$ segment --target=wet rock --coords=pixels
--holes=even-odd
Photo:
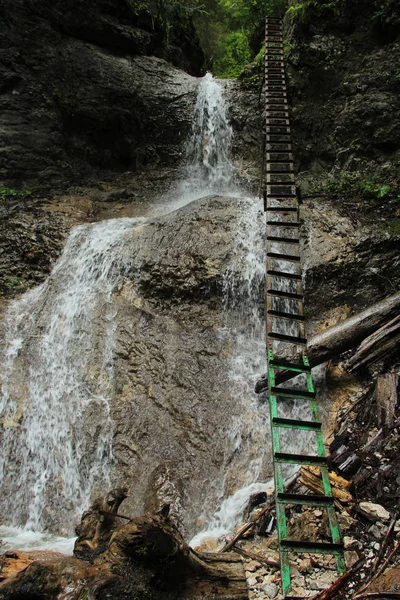
[[[369,174],[394,157],[400,146],[399,99],[399,84],[395,74],[400,55],[400,46],[398,41],[399,21],[397,14],[394,34],[386,24],[393,9],[386,5],[387,15],[379,21],[386,32],[377,34],[378,27],[375,18],[377,6],[374,1],[353,0],[351,10],[347,10],[348,3],[343,3],[328,15],[316,12],[315,5],[310,5],[303,19],[295,18],[289,33],[288,81],[293,105],[293,124],[295,150],[300,172],[311,171],[315,177],[324,177],[332,167],[350,171],[370,169]]]
[[[137,56],[157,52],[155,44],[149,42],[150,33],[144,33],[134,26],[135,13],[126,3],[119,1],[112,8],[106,0],[96,3],[86,0],[83,7],[77,8],[72,1],[66,4],[44,2],[35,9],[21,0],[14,2],[7,0],[5,10],[9,16],[6,26],[1,29],[2,47],[10,48],[7,56],[2,56],[0,71],[4,87],[0,100],[1,111],[2,145],[0,156],[0,179],[19,185],[45,185],[95,176],[105,170],[137,169],[140,165],[173,164],[180,160],[186,135],[189,131],[198,81],[160,58]]]
[[[302,253],[306,275],[306,301],[309,317],[308,326],[311,333],[317,319],[319,332],[325,321],[324,314],[329,315],[333,308],[344,305],[352,307],[353,313],[373,304],[378,299],[392,294],[394,288],[387,284],[397,278],[391,266],[396,258],[397,237],[389,235],[384,226],[371,223],[357,223],[343,213],[329,200],[306,203],[301,209],[304,224],[302,230]],[[377,278],[377,273],[383,275],[384,279]]]

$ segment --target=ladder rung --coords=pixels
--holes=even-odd
[[[278,260],[286,261],[291,262],[299,262],[300,264],[300,258],[299,256],[283,254],[279,253],[269,252],[266,257]]]
[[[291,151],[277,150],[272,150],[267,153],[267,157],[266,162],[269,163],[273,163],[275,164],[280,163],[284,163],[293,162],[293,156]],[[272,142],[275,143],[279,143],[277,142]],[[283,143],[286,145],[286,142]],[[273,156],[274,158],[271,157]]]
[[[279,542],[282,549],[291,550],[299,552],[315,553],[338,554],[343,552],[344,547],[343,543],[317,542],[313,542],[297,540],[283,539]]]
[[[304,465],[327,466],[327,461],[326,457],[314,456],[298,454],[286,453],[279,452],[274,454],[275,460],[280,463]]]
[[[267,205],[267,212],[296,212],[298,211],[298,207],[283,207],[279,206],[273,207],[268,207]]]
[[[297,300],[302,300],[304,295],[295,293],[287,292],[279,290],[272,289],[268,289],[267,292],[268,295],[283,298]]]
[[[290,504],[312,506],[332,506],[334,503],[334,499],[332,496],[318,495],[295,494],[287,493],[278,493],[277,498],[278,502],[285,504]]]
[[[286,279],[300,281],[302,280],[302,276],[300,274],[290,273],[274,270],[267,270],[267,275],[279,277]]]
[[[296,398],[312,398],[310,399],[316,398],[316,392],[311,392],[307,390],[300,390],[293,388],[281,388],[274,385],[271,389],[271,393],[278,396],[288,396]]]
[[[321,423],[319,422],[302,420],[290,419],[275,417],[272,420],[272,424],[275,426],[285,428],[301,429],[313,431],[317,431],[321,430]]]
[[[274,317],[279,318],[302,322],[305,321],[305,317],[302,315],[274,310],[269,310],[268,309],[267,314]]]
[[[272,236],[267,236],[267,240],[269,241],[282,243],[291,244],[299,244],[301,241],[297,238],[291,238]]]
[[[311,366],[305,365],[301,363],[293,363],[287,362],[283,360],[270,360],[268,365],[274,366],[272,367],[283,369],[296,371],[301,372],[305,372],[310,373],[311,371]]]
[[[271,332],[267,334],[267,335],[269,339],[291,343],[295,345],[307,345],[307,339],[302,337],[286,335],[287,334],[282,334],[275,332]]]
[[[271,226],[280,227],[296,227],[296,228],[300,227],[300,222],[296,221],[267,221],[267,225]]]

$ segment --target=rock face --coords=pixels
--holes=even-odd
[[[162,162],[172,164],[180,158],[192,115],[196,80],[160,58],[137,56],[150,53],[168,56],[165,45],[155,31],[151,32],[138,28],[138,17],[128,3],[88,0],[83,3],[37,2],[6,1],[0,10],[3,22],[0,61],[1,92],[0,96],[2,139],[0,158],[0,179],[12,185],[50,185],[67,179],[71,182],[83,176],[88,177],[105,170],[119,170]],[[198,63],[191,68],[187,58],[185,65],[193,74],[200,74],[201,68]]]
[[[248,483],[248,468],[257,468],[262,478],[270,476],[265,421],[265,407],[260,407],[252,393],[251,371],[263,359],[262,341],[246,333],[248,315],[242,310],[239,321],[234,320],[245,296],[263,302],[263,279],[255,275],[251,288],[247,288],[249,278],[247,271],[255,261],[252,235],[241,236],[247,226],[260,233],[256,244],[262,245],[262,219],[254,201],[223,197],[209,197],[192,203],[163,217],[148,219],[126,228],[114,263],[120,271],[115,280],[112,296],[106,302],[102,294],[87,301],[86,320],[68,321],[65,331],[81,331],[70,351],[81,356],[76,366],[74,390],[65,388],[69,406],[82,395],[89,399],[82,409],[75,434],[88,457],[95,458],[98,440],[106,435],[107,423],[102,425],[101,404],[90,404],[90,398],[106,395],[113,427],[111,480],[114,485],[127,485],[136,492],[125,504],[134,515],[150,508],[156,510],[167,502],[171,504],[171,514],[189,537],[203,526],[203,518],[212,514],[218,507],[221,489],[227,496]],[[32,299],[30,308],[35,324],[23,343],[9,391],[17,403],[16,412],[5,421],[6,435],[18,437],[24,433],[34,415],[26,391],[30,388],[30,367],[42,360],[46,379],[45,389],[59,386],[59,378],[53,380],[53,366],[48,373],[46,356],[50,353],[57,362],[55,351],[51,350],[40,358],[37,340],[49,329],[43,304],[58,311],[62,281],[55,276],[46,284],[38,301]],[[61,500],[53,482],[49,482],[44,522],[53,529],[60,528],[60,512],[66,511],[73,526],[74,513],[70,506],[77,498]],[[103,358],[107,324],[112,317],[114,323],[112,377],[108,386],[101,388],[110,365]],[[10,463],[17,464],[24,460],[19,454],[20,443],[15,445]],[[7,503],[13,502],[12,477],[5,485]],[[231,285],[236,289],[236,306],[229,306]],[[102,269],[99,254],[93,269]],[[101,226],[101,236],[107,233],[105,221]],[[70,288],[74,275],[72,271],[67,277]],[[88,342],[79,348],[87,330]],[[121,253],[127,262],[118,260]],[[22,505],[21,497],[14,500]]]
[[[326,171],[334,168],[350,171],[364,171],[369,168],[384,168],[385,164],[396,157],[400,148],[400,102],[399,98],[400,82],[397,76],[397,70],[400,59],[400,16],[397,3],[391,0],[384,5],[376,0],[355,0],[351,2],[324,5],[319,9],[316,3],[311,3],[306,14],[297,18],[291,26],[288,40],[289,56],[287,61],[292,110],[292,121],[295,155],[300,172],[309,171],[308,175],[326,177]]]
[[[248,464],[260,456],[259,437],[265,434],[257,426],[260,408],[245,391],[240,401],[240,372],[235,384],[229,374],[238,349],[234,331],[226,327],[232,318],[224,303],[223,288],[229,285],[225,275],[233,268],[232,279],[238,282],[243,279],[243,264],[233,248],[243,209],[232,199],[215,197],[191,204],[179,211],[153,221],[136,234],[135,247],[137,251],[129,278],[115,296],[119,318],[116,352],[115,403],[111,414],[117,425],[114,437],[114,452],[119,465],[118,479],[135,488],[135,494],[125,504],[136,512],[148,507],[158,508],[165,500],[172,503],[171,512],[186,534],[192,533],[201,526],[201,515],[216,509],[215,492],[224,480],[227,495],[238,489],[246,482]],[[234,432],[239,421],[246,451],[243,455],[235,443]],[[269,475],[268,459],[265,455],[265,476]],[[245,247],[238,252],[245,254]]]
[[[317,200],[307,201],[301,209],[301,217],[303,221],[303,245],[302,254],[306,277],[305,288],[308,319],[321,318],[323,314],[337,307],[349,306],[355,312],[371,305],[379,298],[391,295],[398,288],[400,275],[397,269],[392,267],[397,264],[398,233],[390,234],[386,227],[386,221],[366,222],[366,219],[353,218],[339,205],[331,200]]]

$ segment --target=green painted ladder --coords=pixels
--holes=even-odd
[[[290,595],[291,583],[289,557],[291,553],[327,554],[335,556],[338,571],[342,574],[345,570],[343,550],[334,504],[318,411],[318,405],[306,350],[299,231],[299,208],[295,178],[284,64],[282,24],[280,20],[267,18],[266,23],[265,85],[266,103],[266,135],[264,181],[263,193],[265,210],[267,215],[267,335],[268,388],[275,483],[275,492],[282,585],[282,592],[287,600],[300,597]],[[331,542],[315,542],[307,540],[294,540],[289,538],[286,511],[288,507],[295,505],[319,507],[327,511],[331,535]],[[319,495],[285,493],[283,467],[288,464],[317,466],[320,470],[324,494]],[[288,430],[309,432],[315,447],[313,454],[294,454],[285,450],[281,431]],[[282,407],[293,401],[307,404],[310,416],[308,421],[280,416]],[[302,375],[302,387],[282,387],[283,381]],[[290,359],[276,359],[273,350],[277,344],[284,347]]]

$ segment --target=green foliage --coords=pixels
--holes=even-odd
[[[398,202],[400,199],[400,192],[398,182],[394,181],[389,181],[383,182],[379,176],[373,175],[367,178],[363,178],[359,173],[342,172],[338,175],[333,176],[322,185],[315,189],[314,192],[330,193],[337,194],[351,194],[369,202],[373,204],[378,200],[386,199],[390,202]]]
[[[315,16],[323,18],[327,18],[337,12],[339,7],[337,2],[332,1],[330,2],[322,2],[319,0],[304,0],[301,2],[297,2],[289,7],[286,13],[292,20],[301,24],[305,24],[310,23]]]
[[[384,0],[377,6],[378,10],[373,14],[372,19],[373,22],[383,22],[386,17],[389,11],[392,6],[392,0]]]
[[[251,61],[255,54],[249,46],[256,32],[262,39],[264,28],[264,21],[266,16],[283,16],[287,7],[287,0],[202,0],[207,15],[203,15],[195,19],[196,28],[203,48],[210,63],[210,67],[216,77],[236,77],[242,72],[247,63]]]
[[[32,192],[28,190],[19,190],[12,188],[4,187],[0,187],[0,199],[4,199],[13,197],[16,198],[22,198],[27,196],[31,196]]]
[[[214,61],[214,71],[217,76],[223,78],[234,78],[239,76],[243,70],[243,66],[250,60],[251,54],[246,34],[240,31],[236,31],[227,34],[224,38],[221,45],[222,51],[221,57]]]

